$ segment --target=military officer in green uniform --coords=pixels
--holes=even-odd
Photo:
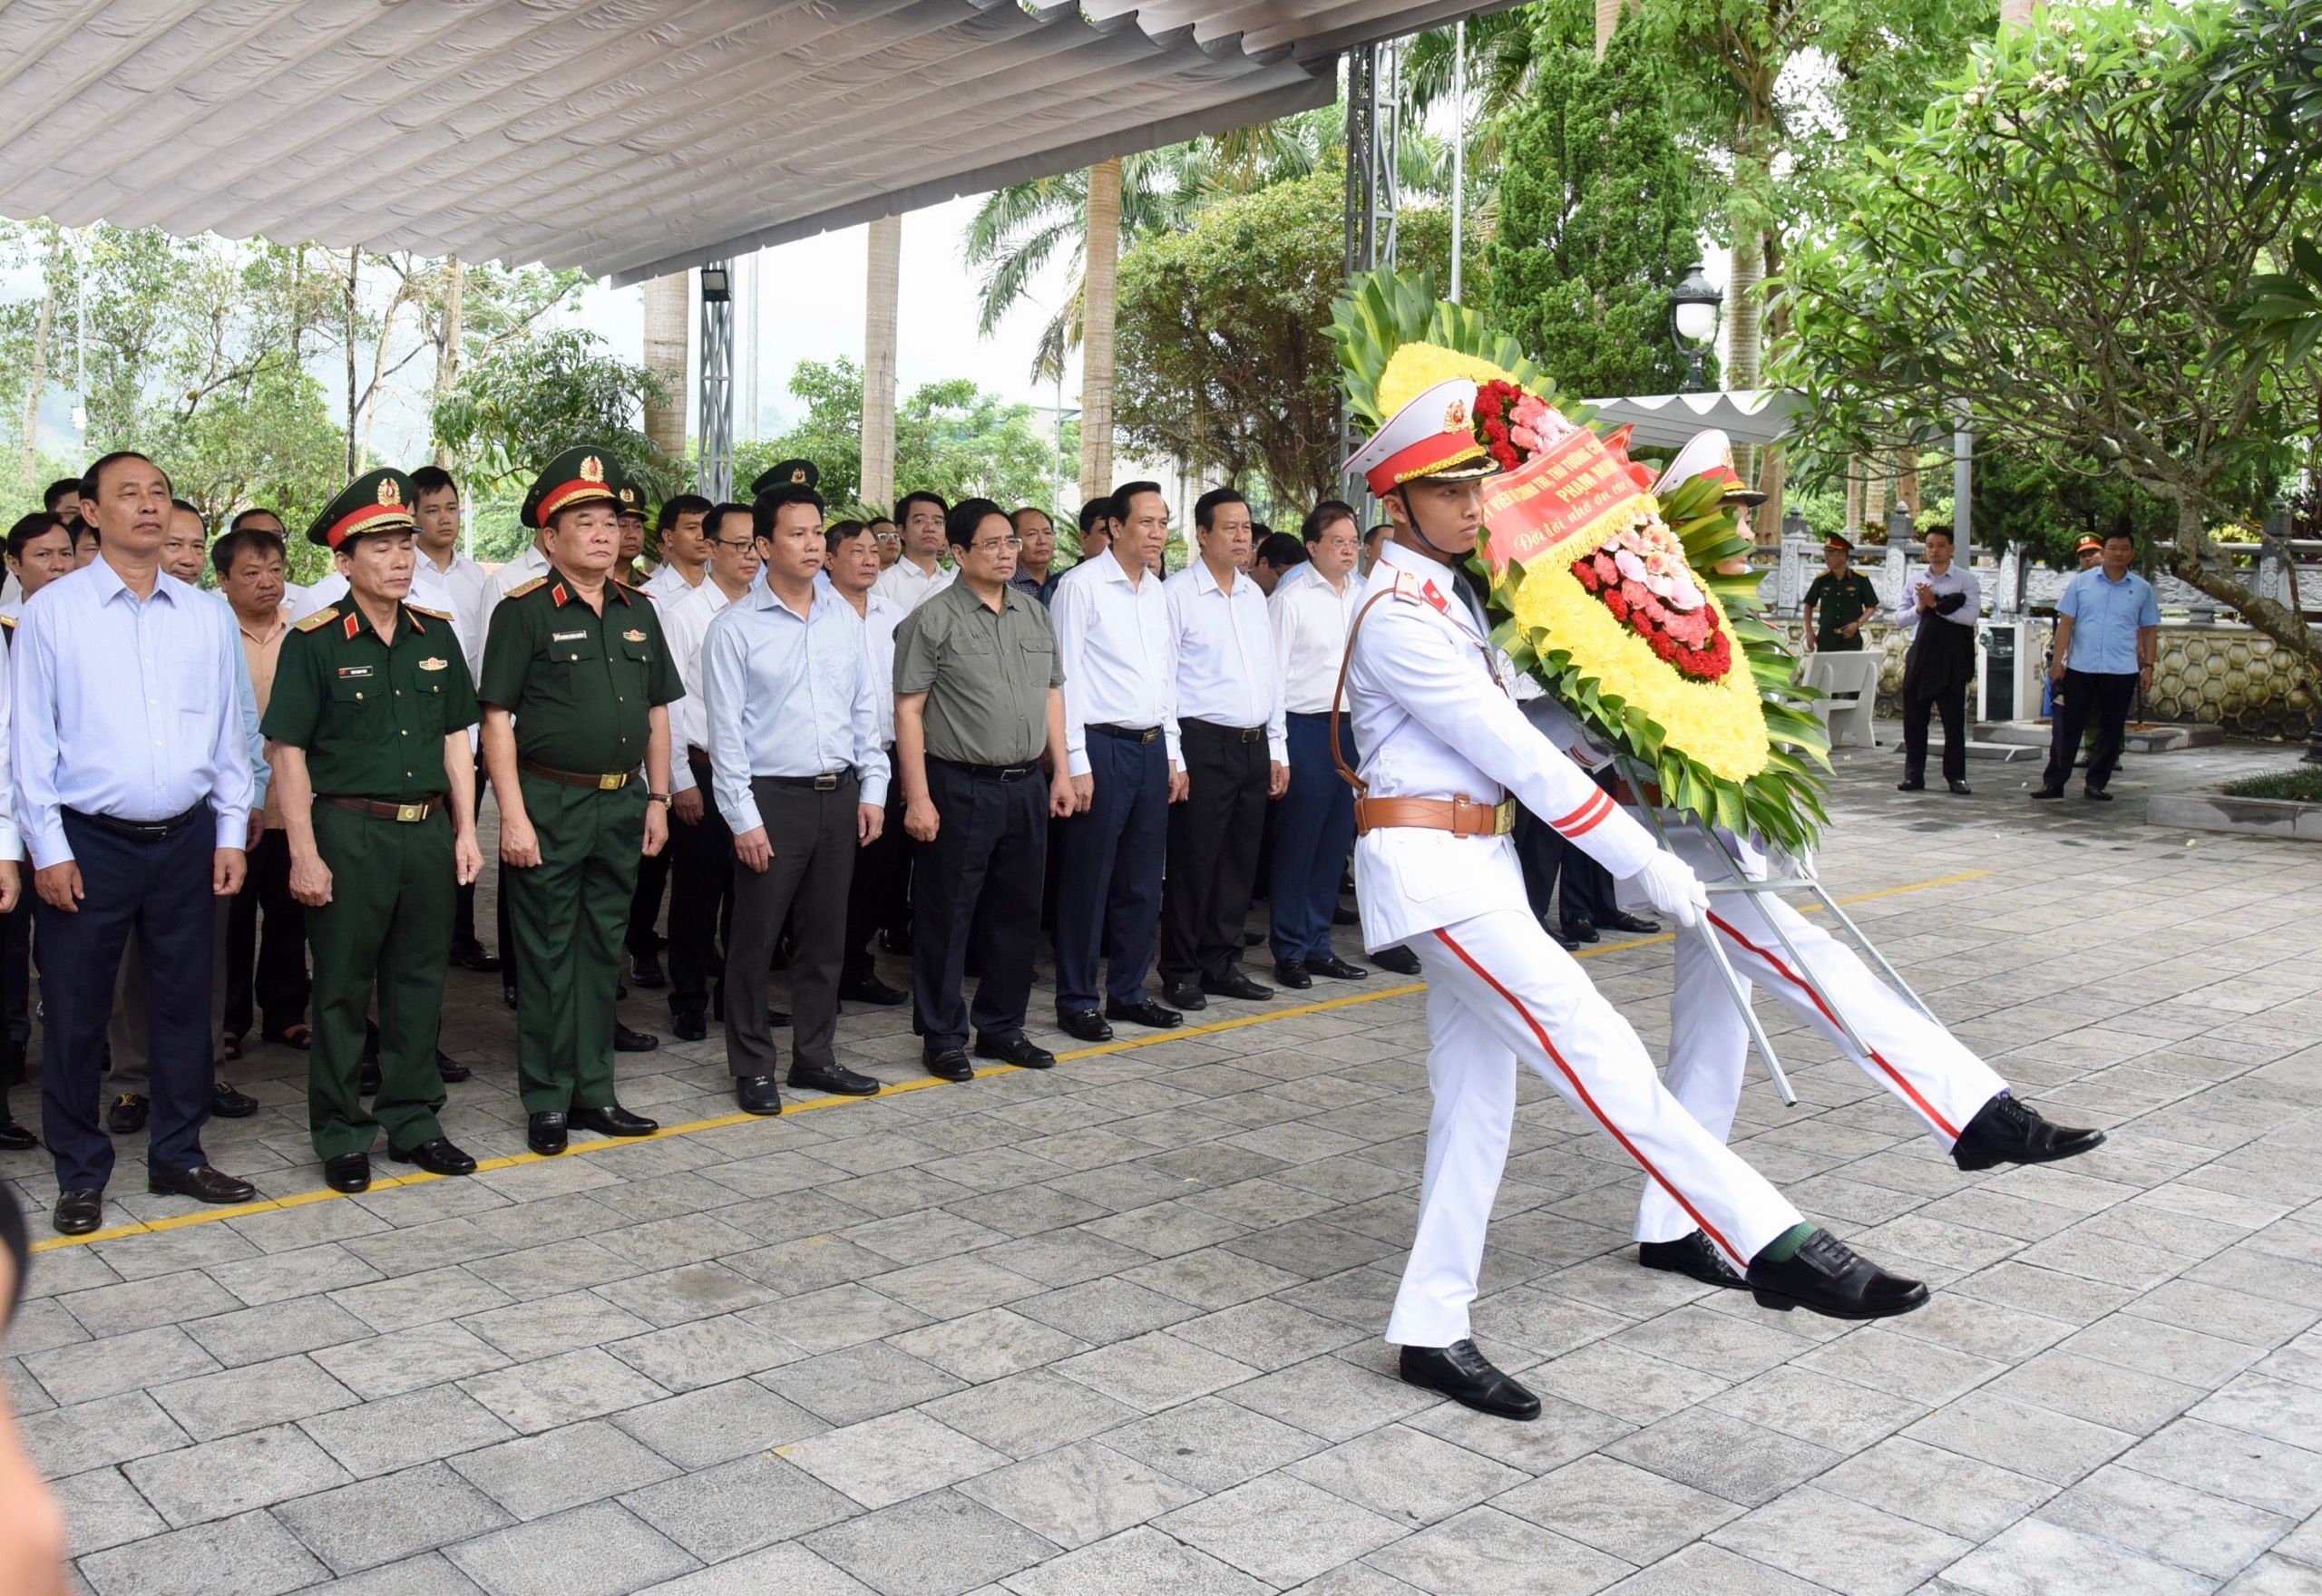
[[[1833,535],[1826,540],[1826,570],[1810,584],[1804,597],[1805,628],[1811,649],[1821,651],[1859,651],[1865,647],[1861,630],[1878,612],[1878,593],[1868,577],[1850,570],[1851,544],[1844,536]]]
[[[543,532],[549,571],[512,591],[492,616],[479,683],[487,770],[502,801],[501,850],[523,1001],[518,1012],[519,1079],[532,1149],[545,1155],[563,1152],[570,1126],[628,1137],[652,1134],[656,1123],[622,1109],[614,1095],[614,1005],[624,931],[642,857],[659,853],[667,838],[670,758],[668,706],[684,692],[651,601],[612,578],[619,550],[619,464],[608,450],[571,448],[550,462],[522,503],[520,520]]]
[[[407,604],[415,561],[413,483],[400,472],[381,469],[357,478],[313,522],[307,540],[329,550],[350,590],[342,601],[305,619],[285,637],[264,726],[292,861],[290,887],[306,913],[314,968],[308,1109],[312,1139],[332,1189],[355,1193],[370,1184],[369,1149],[384,1126],[390,1158],[443,1175],[470,1174],[475,1161],[445,1137],[436,1117],[445,1099],[435,1051],[458,885],[473,882],[483,864],[474,827],[474,775],[466,734],[479,714],[471,677],[450,617]],[[379,1017],[379,1089],[367,1113],[358,1087],[368,1010],[376,986]]]

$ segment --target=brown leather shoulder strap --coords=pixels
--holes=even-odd
[[[1337,774],[1361,796],[1368,793],[1367,783],[1345,761],[1341,753],[1339,729],[1341,712],[1356,637],[1364,619],[1373,607],[1394,593],[1392,583],[1365,598],[1350,627],[1330,710],[1329,731],[1330,745]]]

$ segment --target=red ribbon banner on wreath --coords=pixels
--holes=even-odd
[[[1512,563],[1529,564],[1557,545],[1618,514],[1625,519],[1644,498],[1629,464],[1590,431],[1576,431],[1514,471],[1488,480],[1484,488],[1485,559],[1496,578]]]

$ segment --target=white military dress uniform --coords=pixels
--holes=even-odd
[[[1368,830],[1356,843],[1355,871],[1368,949],[1406,945],[1418,954],[1429,983],[1429,1079],[1434,1100],[1415,1239],[1386,1335],[1404,1347],[1439,1348],[1467,1340],[1488,1219],[1511,1137],[1518,1061],[1531,1066],[1640,1165],[1739,1267],[1801,1221],[1796,1210],[1664,1090],[1641,1039],[1529,912],[1516,850],[1509,837],[1390,823]],[[1495,806],[1509,793],[1619,878],[1654,868],[1681,878],[1645,831],[1531,725],[1497,675],[1483,618],[1450,569],[1392,541],[1383,547],[1351,643],[1347,686],[1367,803],[1384,799],[1463,800]],[[1353,462],[1364,470],[1394,459],[1416,432],[1442,427],[1444,384],[1411,402]]]

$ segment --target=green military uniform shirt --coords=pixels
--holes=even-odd
[[[964,580],[956,580],[920,604],[897,628],[894,642],[894,691],[899,695],[924,694],[925,753],[959,764],[1001,766],[1028,764],[1047,747],[1047,693],[1064,683],[1059,650],[1047,608],[1017,589],[1004,589],[1000,610],[990,608]]]
[[[393,643],[385,642],[352,598],[298,624],[285,637],[262,732],[268,739],[304,749],[314,792],[402,803],[421,802],[447,792],[444,739],[477,723],[479,707],[463,655],[448,618],[401,606]]]
[[[684,689],[650,599],[609,578],[600,615],[580,598],[563,573],[551,568],[547,575],[511,591],[492,615],[477,693],[483,702],[512,712],[519,756],[573,774],[603,774],[638,770],[646,756],[650,708],[680,698]]]
[[[1839,629],[1878,608],[1878,594],[1868,577],[1851,569],[1842,578],[1825,570],[1811,582],[1805,595],[1805,604],[1815,608],[1817,648],[1832,651],[1857,650],[1865,646],[1861,634],[1846,635]]]

